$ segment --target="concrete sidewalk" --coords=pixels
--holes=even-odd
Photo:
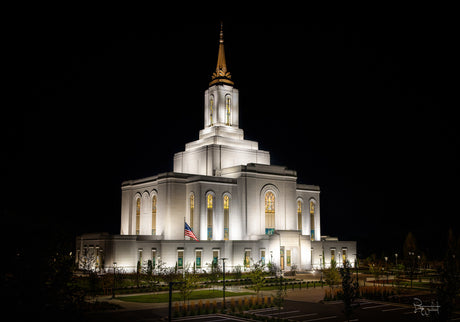
[[[330,289],[329,288],[325,286],[324,288],[319,287],[313,288],[311,287],[307,289],[307,288],[298,289],[292,290],[287,292],[285,299],[289,300],[307,302],[313,303],[317,303],[323,300],[325,295],[325,291]]]
[[[306,302],[317,303],[324,299],[325,290],[329,290],[329,287],[320,288],[322,287],[313,288],[306,288],[291,290],[287,290],[285,299],[289,300]],[[97,296],[95,300],[101,302],[103,301],[119,305],[123,311],[134,310],[139,310],[161,308],[167,308],[169,304],[168,302],[160,303],[144,303],[123,301],[117,298],[112,299],[110,295],[105,296]],[[244,295],[240,296],[226,297],[227,303],[233,298],[236,302],[240,297],[241,299],[253,297],[250,295]],[[276,296],[276,291],[261,291],[259,295],[262,296]],[[211,302],[215,301],[220,303],[224,300],[221,296],[220,298],[202,299],[203,303],[208,300]],[[157,294],[155,293],[134,293],[136,294],[117,295],[120,297],[142,295]],[[198,303],[199,300],[191,300],[190,302]],[[178,303],[182,303],[182,301],[177,301]],[[233,289],[234,293],[237,290]],[[245,291],[243,288],[241,291]]]

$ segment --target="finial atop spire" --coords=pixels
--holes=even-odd
[[[223,43],[224,42],[223,37],[223,23],[221,20],[221,24],[220,37],[219,43]]]
[[[219,44],[218,58],[217,62],[216,71],[213,73],[211,82],[209,84],[210,86],[215,84],[222,83],[232,85],[235,83],[231,80],[231,76],[230,72],[228,72],[226,64],[224,47],[223,28],[223,24],[221,21],[221,26]]]

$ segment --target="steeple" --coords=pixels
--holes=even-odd
[[[224,45],[223,32],[223,23],[221,23],[218,57],[217,63],[216,70],[213,74],[209,86],[220,83],[227,84],[233,86],[234,82],[231,80],[231,76],[230,72],[228,72],[226,64],[225,55]]]

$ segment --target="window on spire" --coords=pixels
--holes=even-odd
[[[214,103],[214,99],[212,95],[211,96],[209,104],[209,121],[210,119],[209,123],[211,127],[213,124],[213,115]]]
[[[226,98],[226,125],[231,125],[231,99],[229,95],[227,95]]]
[[[275,197],[273,193],[273,192],[270,191],[265,194],[265,234],[270,235],[274,233],[275,227]]]

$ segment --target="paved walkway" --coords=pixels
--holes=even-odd
[[[326,287],[323,288],[319,287],[306,289],[306,288],[292,290],[287,292],[285,299],[296,301],[308,302],[313,303],[317,303],[323,300],[325,294],[325,290],[329,290],[329,287],[324,286]]]
[[[297,301],[317,303],[323,300],[326,288],[328,287],[321,288],[320,286],[316,288],[306,288],[291,290],[287,290],[285,299]],[[139,310],[159,308],[167,308],[169,304],[168,302],[162,303],[147,303],[129,302],[121,300],[117,298],[113,299],[109,296],[100,296],[96,297],[96,301],[106,301],[120,306],[122,310]],[[276,291],[261,291],[259,296],[276,296]],[[245,295],[241,296],[237,296],[227,297],[226,300],[230,302],[230,299],[238,300],[240,298],[250,298],[252,295]],[[133,294],[119,295],[120,297],[140,295],[156,294],[154,293],[140,293],[138,294]],[[223,302],[223,298],[214,298],[209,300],[211,302],[215,301],[219,303]],[[194,300],[189,302],[198,303],[198,300]],[[241,289],[241,291],[248,291],[245,289]],[[203,302],[207,301],[206,299],[202,299]],[[237,291],[235,288],[231,291]],[[177,301],[180,303],[183,301]]]

